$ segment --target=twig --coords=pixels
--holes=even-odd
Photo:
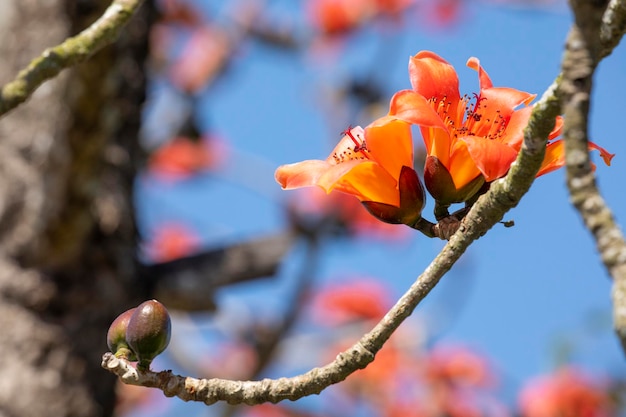
[[[59,45],[47,49],[38,57],[31,61],[29,65],[18,73],[16,78],[3,86],[0,91],[0,117],[27,100],[35,91],[41,85],[47,80],[56,76],[64,69],[84,61],[100,49],[116,40],[120,34],[122,29],[143,2],[143,0],[114,0],[101,17],[89,27],[77,35],[67,39]]]
[[[611,50],[606,48],[616,46],[626,30],[626,8],[623,1],[613,1],[606,11],[595,2],[572,1],[572,6],[575,16],[575,22],[568,36],[566,52],[563,59],[563,81],[561,85],[565,123],[563,134],[565,143],[567,174],[567,183],[572,203],[580,213],[587,228],[592,234],[603,262],[614,281],[612,291],[614,328],[622,344],[622,348],[626,353],[626,244],[622,231],[615,221],[611,211],[598,190],[588,151],[588,120],[593,74],[601,57],[608,55]],[[615,21],[621,27],[617,31]]]

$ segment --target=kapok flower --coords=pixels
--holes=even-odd
[[[313,298],[312,308],[315,318],[324,324],[338,325],[357,320],[380,320],[392,305],[392,297],[387,286],[375,279],[359,277],[340,283],[333,283],[321,289]]]
[[[375,14],[375,3],[371,0],[314,0],[308,2],[308,12],[312,24],[323,33],[328,34],[343,34],[355,29]]]
[[[566,367],[553,374],[541,376],[530,381],[522,390],[519,397],[519,404],[523,417],[551,417],[555,416],[578,417],[608,417],[616,415],[614,405],[607,384],[591,378],[578,369]]]
[[[429,354],[425,366],[426,378],[432,381],[444,382],[448,384],[479,387],[486,387],[495,385],[495,378],[486,359],[477,353],[470,350],[464,346],[456,345],[437,345]]]
[[[346,34],[358,28],[373,19],[380,17],[397,17],[414,4],[416,0],[310,0],[307,4],[307,9],[311,24],[323,34],[330,35]]]
[[[413,167],[413,149],[410,125],[402,121],[386,117],[377,120],[365,128],[357,127],[345,132],[345,134],[326,160],[310,160],[281,166],[276,170],[275,177],[284,189],[292,189],[310,186],[319,186],[328,193],[335,190],[357,197],[373,215],[386,222],[395,223],[413,224],[420,218],[425,196],[421,183]]]
[[[214,137],[205,137],[196,139],[182,135],[173,139],[156,150],[150,157],[148,168],[150,172],[163,178],[173,180],[186,178],[201,171],[206,170],[216,169],[222,160],[226,159],[226,155],[227,151],[225,143],[219,139]]]
[[[477,71],[480,84],[480,92],[471,96],[460,96],[458,77],[453,67],[441,57],[430,51],[422,51],[410,58],[409,72],[412,90],[404,90],[395,94],[390,103],[390,114],[408,122],[419,124],[428,155],[425,167],[424,179],[427,189],[439,203],[443,205],[470,200],[485,182],[490,182],[505,176],[521,148],[524,129],[528,123],[532,109],[530,103],[536,96],[532,94],[507,87],[494,87],[492,81],[475,57],[468,59],[467,66]],[[548,144],[544,161],[538,175],[549,172],[564,165],[563,148],[559,140]],[[557,117],[555,127],[549,135],[549,140],[556,138],[561,132],[563,118]],[[590,148],[598,150],[608,166],[613,155],[594,144],[590,144]],[[424,119],[430,119],[434,116],[440,118],[441,124],[423,124]]]
[[[151,262],[168,262],[194,253],[201,247],[201,240],[193,230],[182,224],[172,223],[166,223],[161,225],[156,229],[152,238],[147,244],[145,250],[147,256]]]

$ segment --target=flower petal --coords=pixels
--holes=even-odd
[[[555,127],[553,129],[550,133],[548,137],[550,140],[555,138],[561,134],[563,126],[564,126],[564,120],[562,116],[557,116],[555,123]]]
[[[440,99],[445,98],[455,106],[460,99],[459,88],[459,81],[454,67],[435,53],[428,51],[421,51],[409,59],[409,73],[410,81],[414,91],[420,94],[427,99],[435,98]]]
[[[466,136],[461,139],[466,143],[469,154],[476,165],[485,178],[485,181],[490,182],[502,177],[508,172],[511,164],[517,157],[517,151],[509,146],[496,140],[492,140],[476,136]]]
[[[451,136],[448,130],[444,129],[424,127],[420,127],[420,131],[423,139],[427,154],[431,156],[435,156],[444,166],[448,167],[450,164],[450,160],[451,148],[455,138]]]
[[[519,152],[523,141],[523,133],[525,128],[528,124],[533,108],[532,106],[527,106],[513,112],[506,127],[505,131],[500,139],[501,142],[506,144]]]
[[[491,117],[494,121],[497,116],[508,120],[515,108],[522,104],[528,105],[537,95],[511,88],[503,87],[495,87],[480,91],[480,113],[485,114],[485,117]]]
[[[365,128],[365,140],[367,148],[369,152],[368,156],[377,162],[394,178],[398,178],[401,170],[404,165],[413,169],[413,145],[410,124],[399,120],[393,120],[380,126],[374,125]]]
[[[599,151],[602,158],[607,166],[611,166],[611,162],[612,158],[616,155],[610,153],[605,149],[597,145],[593,142],[589,142],[588,146],[590,150],[594,149]]]
[[[502,127],[506,125],[514,112],[516,107],[523,103],[528,103],[534,99],[535,95],[510,88],[501,88],[498,87],[482,90],[478,98],[477,104],[474,109],[468,124],[474,135],[485,137],[502,134],[500,132]]]
[[[504,133],[500,139],[501,142],[507,144],[519,152],[523,141],[524,130],[528,124],[534,106],[528,106],[514,111],[507,125]],[[551,140],[559,136],[561,133],[563,125],[563,118],[558,115],[555,121],[555,126],[548,137]]]
[[[393,116],[406,122],[422,126],[435,127],[439,127],[444,128],[445,126],[440,117],[426,98],[420,94],[410,90],[402,90],[394,94],[390,102],[390,106],[389,115]]]
[[[319,178],[318,185],[328,192],[335,190],[356,196],[360,201],[374,201],[399,206],[399,192],[397,188],[397,180],[391,176],[388,172],[375,162],[366,160],[360,161],[355,161],[357,160],[333,166]]]
[[[563,140],[558,140],[547,145],[543,162],[536,176],[538,177],[551,172],[564,166],[565,164],[565,145]],[[603,148],[590,141],[587,148],[590,150],[595,150],[599,151],[602,158],[607,166],[610,166],[611,161],[615,154],[611,154]]]
[[[280,184],[283,189],[292,189],[316,185],[319,179],[331,166],[331,165],[324,161],[318,160],[307,160],[301,162],[279,166],[275,173],[275,179]]]
[[[552,143],[549,143],[546,147],[545,155],[539,170],[536,177],[546,174],[555,170],[565,165],[564,140],[559,140]]]
[[[450,173],[452,177],[457,190],[463,189],[468,184],[481,175],[481,173],[473,159],[470,156],[467,144],[463,141],[463,137],[456,140],[452,145],[450,152],[448,167]]]
[[[482,67],[478,58],[474,57],[470,57],[467,62],[466,66],[477,71],[479,76],[479,81],[481,90],[493,87],[493,83],[487,73]]]
[[[329,193],[334,190],[342,192],[356,196],[359,200],[376,201],[399,206],[399,192],[397,188],[397,181],[384,169],[374,161],[354,159],[335,165],[324,161],[310,160],[281,166],[276,170],[275,177],[284,189],[292,189],[317,185]]]

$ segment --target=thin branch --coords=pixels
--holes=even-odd
[[[114,0],[101,17],[89,27],[76,36],[67,39],[62,43],[54,47],[46,49],[40,56],[31,61],[27,67],[20,71],[14,80],[4,85],[0,91],[0,117],[27,100],[35,91],[41,85],[47,80],[56,76],[64,69],[86,60],[97,51],[116,40],[119,36],[122,29],[143,2],[143,0]]]
[[[626,241],[609,208],[598,190],[588,150],[588,119],[593,75],[601,56],[608,56],[606,46],[616,46],[624,33],[626,18],[626,8],[623,2],[611,2],[610,8],[606,12],[597,6],[597,2],[575,2],[571,3],[575,14],[575,23],[568,37],[566,51],[563,61],[563,70],[562,95],[565,120],[563,135],[565,142],[567,174],[567,183],[572,203],[580,213],[586,226],[593,235],[602,260],[609,273],[613,278],[613,316],[615,330],[622,344],[622,348],[626,353]],[[620,30],[607,26],[619,22]],[[610,33],[618,39],[606,38]]]

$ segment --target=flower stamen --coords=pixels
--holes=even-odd
[[[355,153],[360,152],[365,156],[367,157],[367,153],[366,153],[368,150],[364,139],[361,139],[357,134],[358,140],[352,133],[352,126],[349,126],[347,129],[342,132],[343,134],[348,136],[353,142],[355,144],[354,151]]]

